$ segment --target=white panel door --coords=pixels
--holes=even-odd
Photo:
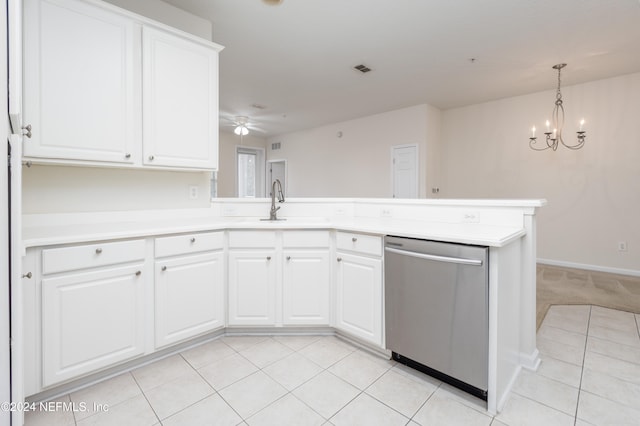
[[[144,163],[148,165],[217,169],[218,164],[218,53],[214,48],[153,28],[143,27],[143,137]]]
[[[25,138],[24,155],[30,157],[133,163],[140,154],[133,148],[140,145],[140,86],[139,33],[132,20],[82,1],[72,0],[24,0],[24,124],[32,125],[32,138]]]
[[[330,269],[329,250],[284,250],[283,284],[283,324],[320,324],[329,325]]]
[[[157,261],[155,265],[155,342],[157,348],[180,341],[214,329],[224,326],[224,256],[222,252],[216,252]]]
[[[338,253],[337,282],[336,327],[357,337],[380,346],[382,342],[382,260],[342,253]]]
[[[228,308],[229,316],[228,325],[275,325],[276,256],[274,250],[252,250],[240,251],[230,250],[229,255],[229,286],[228,290],[229,296]]]
[[[393,181],[393,198],[418,198],[418,150],[417,145],[401,145],[392,147]]]
[[[142,264],[96,271],[70,274],[42,280],[42,339],[43,385],[44,387],[91,372],[144,353],[144,324],[145,306],[144,299],[145,279]]]

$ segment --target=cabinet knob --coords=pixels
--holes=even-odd
[[[167,266],[162,266],[161,269],[162,271],[166,271],[167,270]]]
[[[102,248],[96,248],[95,253],[97,254],[101,254],[102,252]]]
[[[352,242],[356,242],[357,240],[357,238],[356,237],[352,237]]]
[[[126,159],[130,159],[131,158],[131,154],[130,153],[126,153],[125,156]]]
[[[287,261],[291,260],[291,256],[287,256],[286,259]]]
[[[139,270],[137,271],[136,271],[135,275],[138,276],[140,276],[142,272]]]
[[[23,131],[24,129],[23,135],[27,137],[27,138],[31,138],[32,136],[32,127],[29,123],[28,125],[22,127]]]
[[[341,256],[340,258],[339,256],[337,259],[337,262],[341,262],[342,260]]]
[[[190,240],[191,243],[195,243],[196,239],[195,237],[192,237]]]
[[[151,161],[155,160],[154,159],[154,156],[152,155],[151,155],[147,158]]]
[[[32,272],[28,272],[28,273],[22,275],[22,278],[26,278],[31,279],[33,275],[32,276]]]
[[[267,256],[266,259],[267,260],[269,260],[267,261],[271,260],[271,256]]]

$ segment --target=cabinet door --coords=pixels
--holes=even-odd
[[[218,52],[213,48],[151,27],[143,27],[143,137],[144,163],[150,165],[184,167],[207,169],[217,169],[218,139]]]
[[[25,138],[23,156],[122,163],[133,163],[140,154],[133,148],[140,145],[140,78],[139,28],[137,34],[132,20],[83,1],[71,0],[24,0],[24,123],[32,125],[32,138]]]
[[[156,261],[155,266],[155,343],[156,347],[162,347],[214,329],[224,326],[224,299],[223,286],[224,272],[223,261],[224,257],[222,252],[217,252]]]
[[[274,250],[250,250],[242,251],[230,250],[229,255],[229,301],[228,305],[229,315],[229,325],[275,325],[275,308],[276,258]]]
[[[337,282],[337,318],[336,327],[357,337],[378,345],[382,345],[382,260],[342,253],[338,253]]]
[[[284,250],[283,284],[283,324],[329,324],[330,271],[329,250]]]
[[[44,387],[123,361],[143,353],[144,349],[144,316],[145,306],[144,299],[145,279],[142,264],[118,267],[89,272],[67,274],[42,280],[42,343],[43,383]]]

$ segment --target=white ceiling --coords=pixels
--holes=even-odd
[[[266,131],[262,136],[271,136],[424,103],[444,109],[555,88],[558,79],[553,64],[565,62],[569,65],[562,72],[563,86],[640,71],[640,0],[284,0],[280,6],[270,6],[259,0],[164,0],[168,3],[212,21],[214,41],[226,47],[220,55],[220,108],[222,117],[247,116]],[[362,63],[373,69],[364,75],[351,68]],[[252,104],[265,105],[264,111],[254,108]]]

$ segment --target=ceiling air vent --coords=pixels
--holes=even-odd
[[[353,67],[356,70],[361,72],[362,73],[366,73],[371,71],[371,69],[365,65],[364,64],[360,64]]]

